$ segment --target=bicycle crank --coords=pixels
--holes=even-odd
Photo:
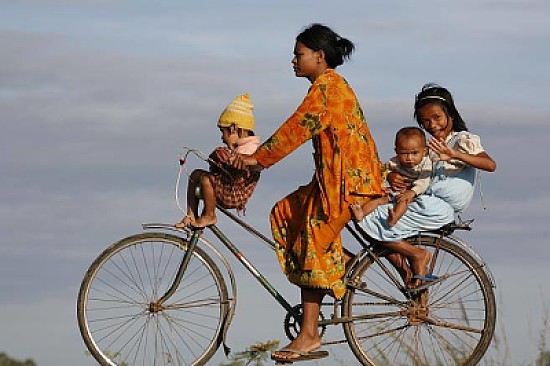
[[[289,340],[293,340],[297,337],[300,332],[300,328],[302,312],[302,305],[298,304],[293,307],[294,313],[298,314],[299,318],[297,320],[291,312],[287,313],[284,320],[284,327],[285,333]],[[326,325],[319,325],[319,332],[322,338],[326,331]],[[320,322],[325,320],[325,317],[321,309],[319,316],[319,320]]]

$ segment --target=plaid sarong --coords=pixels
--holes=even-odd
[[[247,169],[243,170],[237,169],[231,166],[229,161],[232,155],[232,151],[225,147],[218,147],[208,156],[211,160],[210,166],[211,180],[213,185],[217,203],[223,207],[229,209],[235,208],[239,211],[244,211],[246,203],[252,194],[260,177],[260,172],[254,172]]]

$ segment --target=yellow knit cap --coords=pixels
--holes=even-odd
[[[247,130],[254,131],[255,120],[252,112],[253,108],[253,104],[249,98],[249,94],[243,94],[232,101],[225,109],[220,116],[218,123],[218,127],[229,127],[234,124],[239,128]]]

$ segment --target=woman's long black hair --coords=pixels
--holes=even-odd
[[[354,44],[349,40],[340,36],[327,26],[317,23],[315,23],[310,25],[305,29],[296,37],[296,41],[301,43],[311,50],[316,51],[322,50],[325,55],[325,59],[329,67],[333,69],[343,64],[345,60],[349,59],[355,48]]]

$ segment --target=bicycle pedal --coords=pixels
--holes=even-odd
[[[415,295],[422,291],[427,289],[428,288],[433,284],[430,283],[426,283],[414,288],[406,288],[404,291],[409,294],[411,295]]]

